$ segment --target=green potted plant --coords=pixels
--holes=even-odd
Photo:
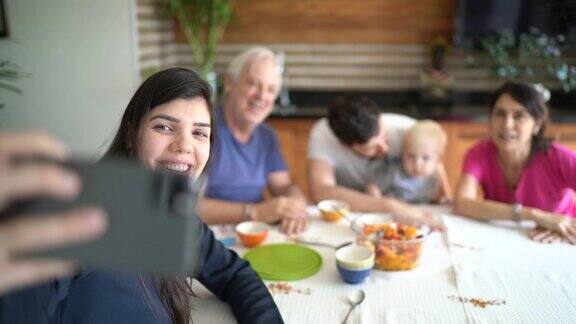
[[[560,83],[564,91],[568,92],[576,88],[576,67],[566,62],[562,56],[562,52],[561,47],[565,41],[563,36],[552,37],[542,33],[535,28],[531,28],[529,32],[522,34],[517,37],[510,31],[505,31],[486,37],[481,40],[481,46],[491,59],[494,64],[494,73],[499,77],[509,79],[513,79],[518,78],[539,83],[544,79],[546,74],[550,75]]]
[[[193,51],[195,62],[199,69],[199,73],[205,78],[215,87],[216,76],[213,70],[215,62],[217,45],[221,38],[228,24],[232,18],[233,8],[235,0],[169,0],[169,7],[171,12],[176,16],[184,34]]]

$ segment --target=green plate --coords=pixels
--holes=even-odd
[[[255,248],[246,253],[244,257],[251,265],[261,278],[266,280],[283,281],[299,280],[311,276],[320,270],[322,263],[322,258],[319,253],[312,249],[301,245],[281,243],[283,244],[271,244]]]

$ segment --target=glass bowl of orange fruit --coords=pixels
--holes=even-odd
[[[366,215],[358,218],[352,223],[352,227],[356,234],[358,244],[366,245],[373,249],[375,253],[375,262],[374,267],[381,270],[390,271],[404,271],[413,269],[418,266],[422,251],[424,242],[430,231],[429,227],[424,225],[419,227],[412,226],[395,222],[389,217],[376,218],[377,215]]]

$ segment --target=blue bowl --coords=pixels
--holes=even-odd
[[[339,273],[341,277],[346,283],[353,284],[358,284],[364,281],[370,274],[373,268],[369,268],[360,270],[352,269],[348,269],[339,264],[337,264],[337,268]]]

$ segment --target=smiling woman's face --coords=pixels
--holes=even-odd
[[[541,123],[535,120],[529,113],[527,109],[507,94],[504,94],[498,98],[495,104],[490,117],[490,126],[491,136],[493,140],[500,149],[506,151],[512,151],[520,149],[529,149],[532,142],[532,136],[538,132]]]
[[[195,179],[201,174],[208,160],[210,149],[210,134],[211,130],[210,115],[206,101],[202,97],[191,99],[177,99],[158,106],[151,110],[143,119],[140,129],[140,145],[139,156],[144,165],[153,169],[162,168],[183,173]]]

